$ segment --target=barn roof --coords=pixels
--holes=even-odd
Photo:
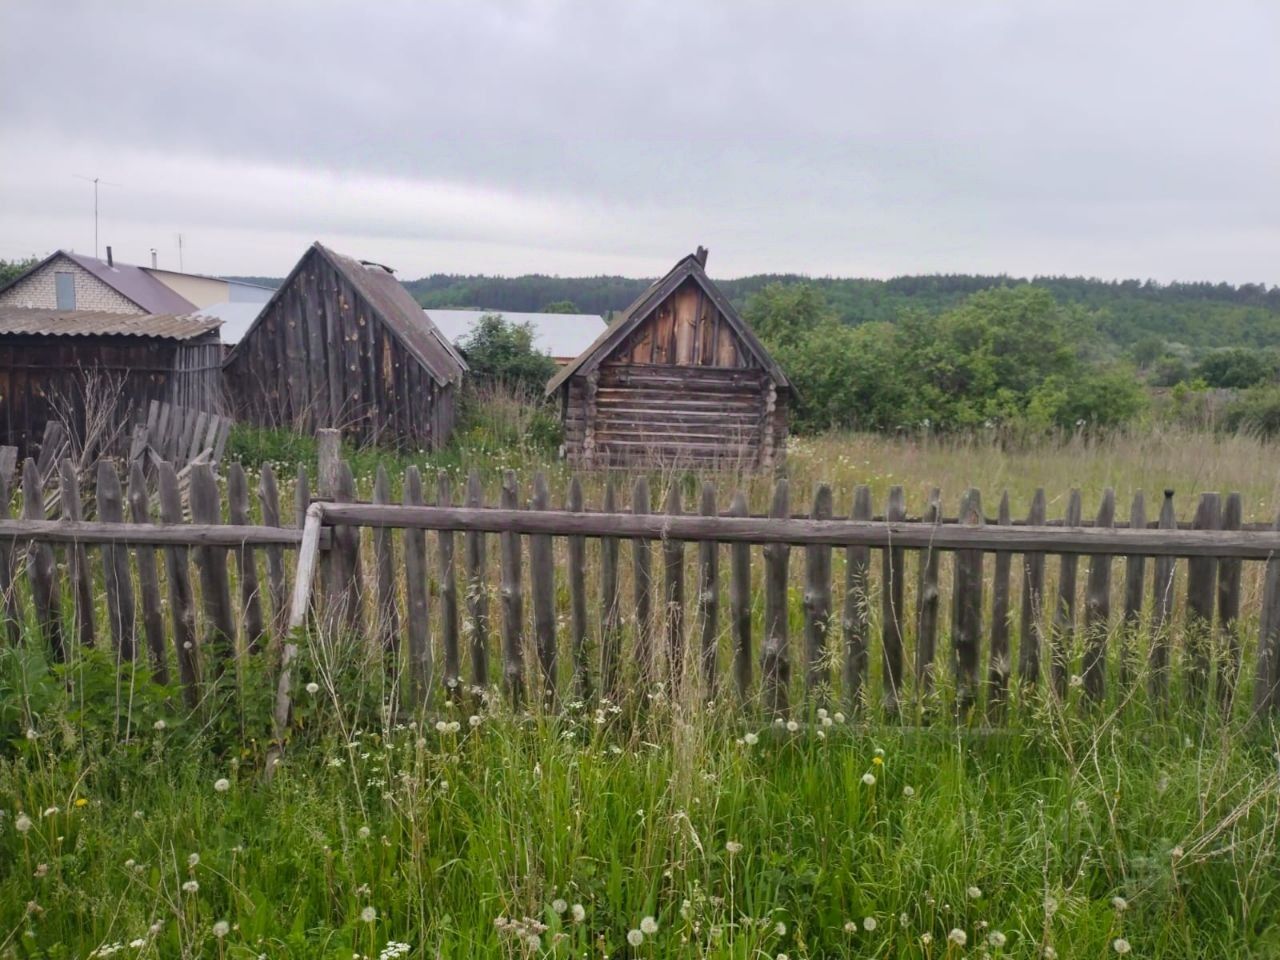
[[[110,265],[105,260],[59,249],[22,274],[0,287],[0,293],[15,285],[60,257],[66,258],[91,274],[148,314],[188,315],[196,309],[195,305],[140,267],[115,261]]]
[[[705,251],[700,249],[699,253],[690,254],[681,259],[667,274],[648,288],[574,360],[564,366],[547,384],[546,395],[551,396],[575,375],[591,373],[637,327],[686,280],[692,278],[699,285],[774,381],[778,387],[790,389],[790,382],[745,321],[740,316],[729,301],[705,272]]]
[[[190,314],[129,314],[105,311],[71,311],[43,308],[6,307],[0,307],[0,335],[91,336],[118,336],[151,337],[182,341],[190,340],[217,330],[222,321],[217,318]]]
[[[276,301],[289,287],[309,256],[315,255],[323,259],[349,282],[360,297],[439,385],[459,382],[467,368],[465,363],[434,325],[389,268],[378,264],[358,260],[333,251],[316,241],[300,259],[240,339],[233,355],[249,340],[254,330],[270,312]]]

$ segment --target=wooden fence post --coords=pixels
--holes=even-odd
[[[161,595],[155,547],[138,545],[135,549],[144,633],[151,658],[154,678],[159,684],[169,684],[169,672]],[[148,493],[141,461],[136,459],[130,466],[128,494],[131,521],[138,524],[151,522]]]
[[[521,542],[519,533],[507,532],[500,535],[501,570],[501,596],[503,604],[503,677],[506,690],[513,707],[517,709],[522,705],[524,672],[523,649],[523,607]],[[513,510],[519,509],[518,487],[514,471],[506,470],[502,482],[501,503],[502,509]]]
[[[903,655],[904,645],[902,625],[905,612],[905,551],[900,547],[889,547],[882,551],[882,653],[884,700],[884,710],[891,717],[898,715],[903,676]],[[894,486],[889,491],[885,517],[887,523],[905,522],[906,512],[904,493],[902,486]]]
[[[1233,704],[1241,662],[1241,641],[1238,622],[1242,571],[1242,561],[1237,558],[1222,558],[1218,565],[1218,630],[1222,640],[1222,653],[1217,681],[1217,694],[1219,703],[1224,713],[1229,715]],[[1228,494],[1224,504],[1221,526],[1224,530],[1238,531],[1242,528],[1243,514],[1242,499],[1239,493],[1233,492]]]
[[[1257,718],[1280,711],[1280,554],[1274,554],[1267,560],[1264,577],[1253,705],[1253,716]],[[1274,521],[1272,529],[1280,531],[1280,512]]]
[[[402,534],[403,545],[406,603],[406,628],[408,648],[411,701],[417,709],[428,706],[431,689],[433,669],[430,635],[430,612],[427,579],[428,566],[425,530],[406,527]],[[417,466],[411,465],[405,471],[403,498],[406,506],[423,506],[423,491],[421,475]]]
[[[590,671],[590,654],[588,640],[586,539],[581,536],[571,536],[567,538],[571,616],[571,650],[573,666],[573,687],[575,697],[583,701],[589,700],[592,694],[592,685]],[[570,479],[566,500],[566,508],[569,512],[580,513],[585,509],[581,484],[576,476]]]
[[[649,541],[643,538],[636,538],[632,540],[635,619],[635,658],[638,664],[640,688],[646,692],[655,675],[653,650],[652,580],[651,552]],[[647,514],[650,509],[650,493],[647,479],[642,475],[635,479],[632,491],[632,514]]]
[[[779,717],[786,715],[789,709],[789,692],[791,673],[787,594],[790,545],[785,543],[771,543],[764,546],[765,568],[765,627],[762,648],[763,701],[770,716]],[[769,515],[774,518],[785,518],[789,516],[789,483],[785,478],[777,480]]]
[[[622,695],[620,679],[621,645],[621,603],[619,573],[619,561],[620,543],[616,537],[604,537],[600,543],[602,599],[601,630],[601,680],[603,695],[616,704]],[[604,513],[611,514],[617,511],[615,482],[610,476],[606,481],[602,509]]]
[[[1106,648],[1110,623],[1112,558],[1110,554],[1096,554],[1091,557],[1086,588],[1085,627],[1085,647],[1082,670],[1084,693],[1089,700],[1096,704],[1102,702],[1105,697]],[[1095,529],[1111,529],[1114,525],[1115,499],[1114,490],[1108,487],[1104,492],[1095,523]]]
[[[336,525],[333,529],[333,545],[338,567],[337,598],[340,612],[334,623],[352,632],[359,632],[364,626],[362,568],[360,554],[361,537],[359,528],[351,525]],[[337,503],[349,503],[355,500],[355,480],[349,464],[345,461],[340,461],[337,466],[336,482],[333,498]]]
[[[132,579],[130,573],[128,547],[106,543],[101,550],[109,625],[117,655],[123,661],[134,661],[136,654],[136,609]],[[118,474],[110,461],[103,459],[98,462],[96,495],[99,519],[108,523],[124,523],[124,498]]]
[[[459,622],[455,562],[455,534],[449,530],[439,530],[437,534],[443,655],[443,682],[447,699],[452,700],[461,694],[459,634]],[[437,478],[437,504],[442,507],[450,507],[452,499],[451,485],[447,473],[440,471]]]
[[[869,664],[869,592],[870,548],[859,545],[852,545],[846,548],[846,568],[842,614],[842,627],[844,647],[844,679],[845,693],[851,713],[859,711],[863,705],[863,690],[867,679]],[[870,488],[861,484],[855,491],[850,519],[857,521],[869,521],[873,515]]]
[[[1146,557],[1140,554],[1127,556],[1125,563],[1125,588],[1121,640],[1119,682],[1122,694],[1131,687],[1134,670],[1133,657],[1133,646],[1140,630],[1144,592]],[[1132,502],[1129,524],[1131,529],[1145,529],[1147,525],[1144,494],[1137,490]]]
[[[34,540],[29,547],[27,568],[37,622],[54,659],[59,662],[65,661],[66,653],[63,632],[58,574],[52,545]],[[26,458],[23,468],[23,518],[30,520],[45,520],[43,487],[35,460]]]
[[[271,606],[271,634],[275,639],[284,635],[287,626],[289,598],[285,574],[284,551],[280,545],[269,545],[265,549],[268,590]],[[263,463],[260,470],[259,483],[259,499],[264,525],[280,528],[282,524],[277,480],[270,463]]]
[[[228,665],[234,662],[236,650],[236,629],[227,568],[227,548],[205,544],[196,548],[196,564],[199,572],[205,617],[205,644],[214,656],[213,678],[221,677]],[[196,464],[191,467],[188,493],[190,511],[194,524],[222,524],[217,481],[209,464]]]
[[[730,545],[730,615],[734,655],[734,676],[740,702],[745,705],[750,700],[752,693],[753,669],[751,565],[750,543],[736,542]],[[735,491],[729,511],[729,516],[744,517],[748,515],[748,507],[744,494],[740,491]]]
[[[700,660],[703,685],[707,699],[714,699],[717,692],[717,651],[719,604],[719,544],[713,540],[703,540],[698,545],[699,571],[698,613],[700,625]],[[709,517],[719,516],[715,486],[709,481],[704,481],[701,490],[700,513]]]
[[[189,549],[185,546],[173,546],[166,549],[166,567],[169,590],[169,603],[180,679],[183,685],[187,706],[193,710],[199,702],[199,652],[197,643],[195,601],[189,573]],[[171,464],[163,460],[158,466],[157,474],[162,523],[180,525],[185,521],[178,478]]]
[[[977,698],[980,647],[982,632],[983,598],[983,553],[977,549],[956,551],[955,566],[953,608],[953,665],[956,687],[956,712],[961,719],[967,717]],[[972,526],[982,526],[984,522],[980,490],[971,487],[962,498],[959,514],[960,522]]]
[[[95,625],[92,574],[88,564],[86,548],[78,543],[67,547],[66,554],[74,600],[76,634],[81,647],[93,647],[95,640]],[[60,481],[59,502],[62,519],[72,521],[83,520],[76,466],[68,459],[63,459],[58,464]]]
[[[486,574],[487,537],[479,531],[468,531],[464,537],[466,587],[465,594],[468,622],[469,645],[473,685],[485,690],[489,684],[488,655],[488,643],[490,627],[489,608],[489,586]],[[468,508],[481,509],[484,505],[483,485],[478,471],[473,469],[468,475],[465,504]]]
[[[825,702],[830,681],[827,668],[827,637],[832,615],[832,548],[827,545],[806,545],[805,550],[805,590],[803,599],[806,659],[805,684],[807,697]],[[826,484],[819,484],[815,490],[811,514],[813,520],[831,520],[833,513],[833,500],[831,488]]]
[[[1154,559],[1153,607],[1150,628],[1151,635],[1149,656],[1150,672],[1150,695],[1154,704],[1163,704],[1167,692],[1170,656],[1170,615],[1173,607],[1176,569],[1176,558],[1169,556],[1159,556]],[[1159,516],[1158,527],[1163,530],[1178,529],[1173,501],[1174,491],[1166,488]]]
[[[1010,589],[1012,554],[1007,551],[997,551],[994,555],[994,570],[992,586],[992,603],[988,676],[988,714],[994,716],[1002,710],[1006,702],[1011,665],[1009,637],[1010,620]],[[1001,526],[1010,526],[1012,522],[1008,492],[1003,490],[998,508],[997,523]]]
[[[1192,700],[1198,705],[1206,694],[1211,667],[1210,649],[1215,605],[1217,561],[1214,557],[1192,556],[1187,561],[1188,576],[1186,617],[1184,626],[1185,644],[1188,656],[1188,686]],[[1192,527],[1198,530],[1216,530],[1221,528],[1221,499],[1218,493],[1201,493]]]
[[[1054,610],[1052,629],[1051,671],[1053,690],[1060,699],[1066,697],[1075,627],[1075,614],[1078,562],[1078,554],[1061,554],[1060,559],[1058,598]],[[1080,491],[1074,488],[1069,495],[1065,523],[1066,527],[1080,527],[1082,512]]]
[[[11,646],[18,646],[22,641],[21,626],[23,617],[19,596],[14,579],[15,561],[15,548],[12,540],[0,543],[0,615]],[[0,473],[0,521],[10,520],[11,480],[14,463],[10,458],[16,456],[16,447],[0,448]]]
[[[389,676],[393,676],[398,668],[400,641],[400,623],[394,563],[394,531],[388,527],[381,527],[373,530],[375,597],[377,605],[377,624],[379,643],[385,659],[384,667]],[[384,465],[379,463],[375,475],[372,502],[379,504],[391,504],[389,477]]]
[[[1043,644],[1045,557],[1043,551],[1022,554],[1022,588],[1019,643],[1019,677],[1023,684],[1036,684],[1040,681]],[[1031,526],[1043,526],[1046,518],[1046,500],[1043,488],[1038,488],[1034,493],[1027,523]]]
[[[242,544],[235,551],[239,576],[240,608],[247,650],[250,654],[259,652],[265,632],[257,567],[256,551],[250,545]],[[230,523],[237,525],[248,525],[250,521],[249,495],[247,478],[241,464],[232,462],[227,471],[227,491]]]
[[[558,659],[555,605],[555,578],[552,536],[539,534],[529,537],[530,583],[532,598],[534,638],[543,682],[543,707],[552,707],[556,699],[558,687]],[[550,493],[545,474],[540,471],[533,476],[532,510],[543,511],[550,509]]]
[[[664,603],[666,615],[666,656],[668,667],[670,688],[673,694],[682,686],[683,680],[685,645],[684,609],[685,591],[685,578],[684,574],[685,548],[684,542],[664,535],[662,543],[664,578]],[[666,498],[665,513],[671,517],[683,514],[678,480],[673,478]]]
[[[917,626],[916,689],[917,698],[923,705],[933,693],[935,682],[935,664],[940,602],[939,575],[940,552],[928,546],[920,552],[918,579],[916,622]],[[923,519],[924,524],[936,526],[942,522],[941,489],[933,488],[930,493]]]

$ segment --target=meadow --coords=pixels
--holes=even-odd
[[[728,690],[631,686],[619,702],[568,699],[558,711],[513,712],[496,690],[464,690],[418,709],[390,709],[392,678],[358,634],[304,643],[293,736],[286,760],[267,783],[262,762],[273,677],[265,659],[243,660],[233,691],[189,714],[178,691],[116,670],[108,650],[88,651],[59,669],[47,666],[35,639],[0,656],[0,957],[789,957],[1279,957],[1280,739],[1275,728],[1193,702],[1178,685],[1171,704],[1149,701],[1143,675],[1094,710],[1082,710],[1076,685],[1061,703],[1040,687],[1014,691],[1015,706],[999,725],[852,710],[838,693],[781,721],[735,703]],[[1241,491],[1247,521],[1269,522],[1280,503],[1277,448],[1249,437],[1153,432],[1022,445],[992,437],[953,441],[840,434],[792,440],[787,454],[794,509],[803,512],[816,481],[833,484],[837,514],[847,511],[854,484],[870,484],[877,505],[900,483],[915,514],[936,485],[952,509],[965,487],[981,488],[989,511],[1006,488],[1016,517],[1041,485],[1057,518],[1071,486],[1082,489],[1087,517],[1110,485],[1123,513],[1133,491],[1177,490],[1184,519],[1200,490]],[[501,470],[513,468],[526,492],[534,470],[547,470],[558,499],[568,472],[535,449],[475,443],[434,458],[402,458],[451,472],[459,490],[466,470],[479,469],[492,503]],[[721,490],[741,484],[757,511],[767,505],[771,479],[722,477]],[[1256,612],[1260,564],[1246,564],[1243,609]],[[351,452],[362,494],[370,491],[374,454]],[[657,504],[669,484],[693,485],[682,472],[660,470],[652,479]],[[797,559],[791,583],[797,623],[803,587]],[[1241,625],[1250,664],[1257,615]],[[589,481],[587,502],[599,503],[600,482]]]

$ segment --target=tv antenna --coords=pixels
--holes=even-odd
[[[94,257],[99,258],[99,184],[111,186],[124,186],[110,181],[103,181],[98,177],[90,177],[74,174],[76,178],[92,183],[94,188]]]

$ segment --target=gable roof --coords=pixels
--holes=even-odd
[[[71,261],[130,301],[147,314],[186,315],[196,310],[195,305],[149,274],[144,268],[115,261],[110,265],[104,260],[63,250],[57,250],[27,271],[0,288],[0,293],[17,284],[61,257]]]
[[[388,268],[354,259],[330,250],[316,240],[299,260],[258,314],[225,362],[230,363],[241,347],[269,314],[276,303],[284,294],[309,258],[314,255],[323,259],[347,281],[409,353],[413,355],[439,385],[459,382],[467,368],[465,363],[447,342],[413,298]]]
[[[145,314],[141,315],[107,311],[71,311],[43,308],[0,307],[0,335],[83,336],[117,336],[150,337],[181,341],[187,341],[217,330],[223,321],[217,318],[200,315]]]
[[[425,312],[444,336],[455,344],[470,335],[475,325],[485,316],[496,315],[513,324],[529,324],[533,334],[533,347],[555,358],[575,358],[607,328],[603,316],[591,314],[535,313],[500,310],[470,310],[427,308]]]
[[[790,382],[748,325],[705,272],[705,250],[685,256],[663,277],[648,288],[574,360],[564,366],[547,384],[546,395],[554,394],[574,375],[590,373],[637,327],[686,280],[692,278],[703,290],[779,388],[791,389]]]

